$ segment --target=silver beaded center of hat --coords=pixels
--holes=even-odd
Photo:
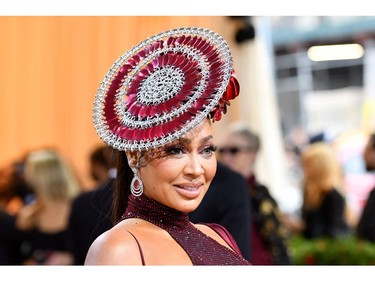
[[[149,105],[155,105],[166,101],[178,94],[184,84],[185,77],[183,71],[175,67],[171,66],[166,66],[162,68],[157,69],[141,83],[138,94],[137,93],[137,98],[141,103]]]

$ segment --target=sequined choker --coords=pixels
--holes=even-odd
[[[132,194],[129,199],[129,203],[125,213],[122,218],[139,218],[152,223],[167,231],[181,246],[189,256],[194,266],[195,265],[249,265],[249,262],[233,251],[222,245],[193,226],[193,225],[189,220],[188,213],[181,212],[163,205],[143,195],[135,198]]]

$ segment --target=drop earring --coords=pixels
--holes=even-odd
[[[134,167],[131,168],[134,174],[134,176],[131,182],[130,187],[131,193],[136,197],[141,196],[143,193],[143,184],[141,179],[139,178],[138,173],[138,169]]]

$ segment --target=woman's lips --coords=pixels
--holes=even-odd
[[[199,196],[203,187],[203,184],[187,184],[185,185],[176,185],[177,189],[176,189],[178,193],[180,193],[182,196],[193,199]]]

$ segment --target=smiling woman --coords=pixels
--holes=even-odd
[[[141,265],[250,265],[248,261],[243,258],[233,238],[225,228],[216,224],[192,224],[189,220],[188,214],[197,208],[205,195],[216,172],[215,146],[211,126],[211,122],[220,120],[230,101],[239,95],[239,85],[234,73],[231,52],[226,42],[219,34],[204,28],[187,27],[169,30],[155,35],[133,47],[116,61],[106,75],[97,93],[94,108],[94,122],[96,130],[102,140],[119,151],[118,168],[115,191],[114,206],[114,220],[115,226],[97,238],[90,247],[85,261],[86,265],[106,264]]]

